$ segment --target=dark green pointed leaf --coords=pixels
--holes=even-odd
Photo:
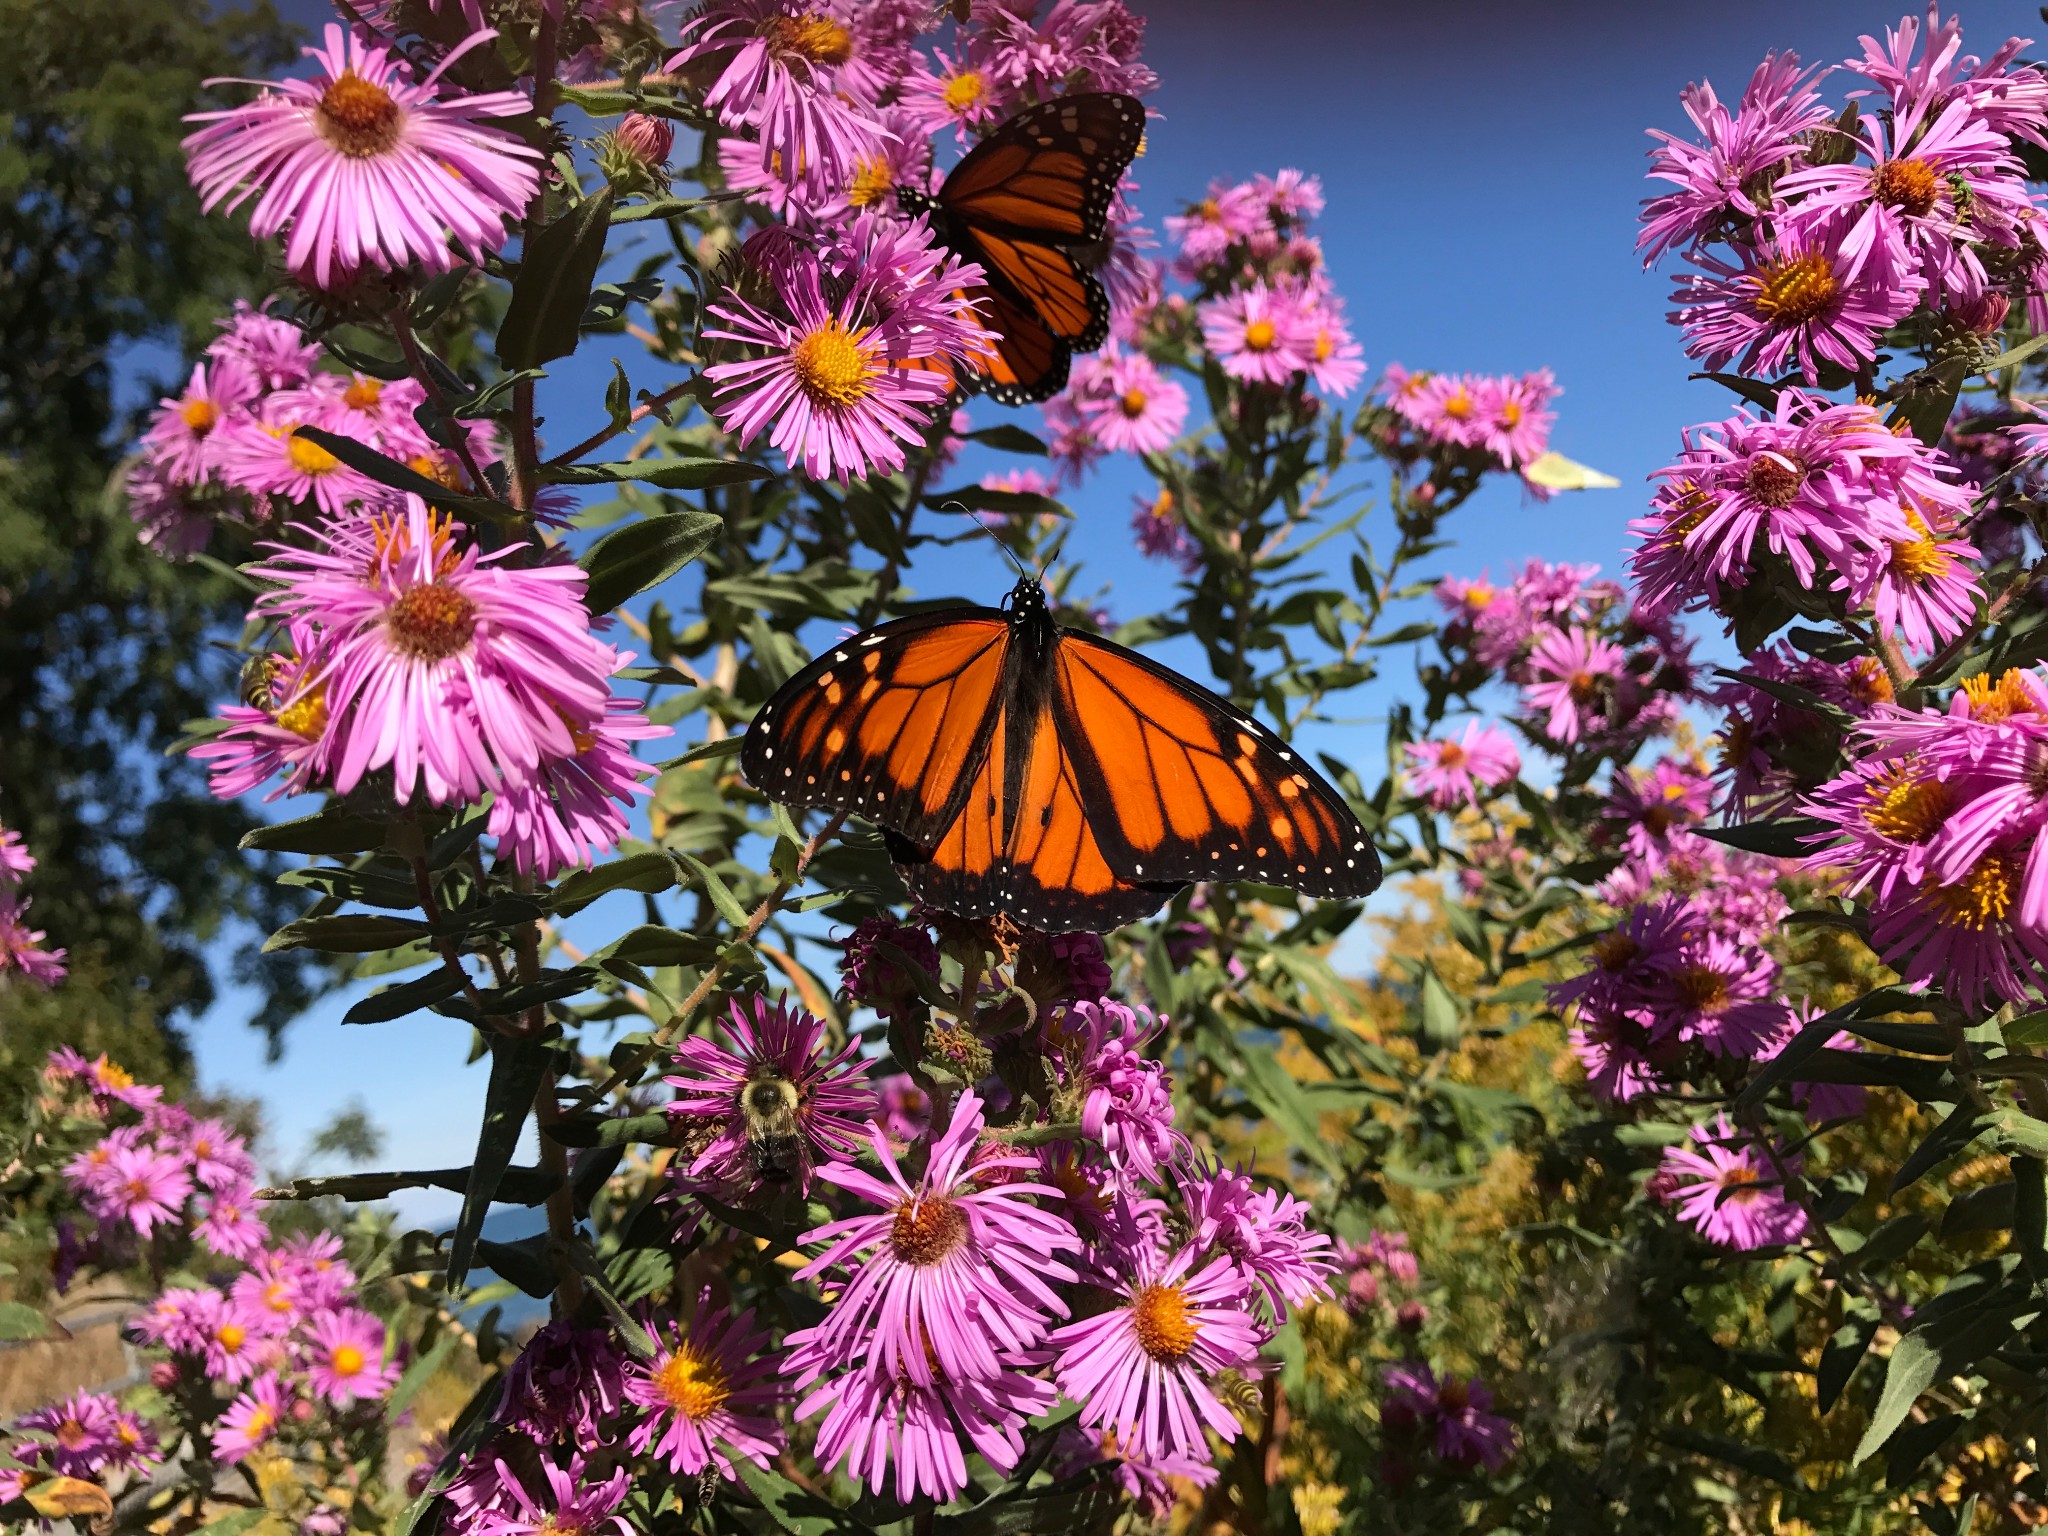
[[[628,856],[587,870],[577,870],[555,885],[549,904],[558,915],[571,916],[605,893],[622,889],[651,894],[671,889],[678,884],[678,869],[668,854],[657,851]]]
[[[254,829],[243,836],[238,847],[244,850],[283,852],[329,856],[368,851],[384,843],[387,829],[383,823],[353,816],[331,807],[314,814]]]
[[[327,953],[361,953],[394,948],[429,934],[428,924],[411,920],[365,914],[342,914],[331,916],[300,919],[276,931],[262,945],[265,953],[301,948]]]
[[[443,965],[413,980],[387,987],[356,1003],[343,1018],[344,1024],[367,1024],[387,1022],[427,1008],[458,994],[464,986],[464,977],[453,968]]]
[[[379,484],[418,496],[432,504],[466,514],[502,520],[520,517],[512,507],[487,497],[458,492],[429,477],[354,440],[322,429],[302,425],[294,430],[294,435],[308,439],[350,468]]]
[[[590,548],[579,562],[590,578],[585,601],[592,615],[607,614],[629,599],[668,580],[711,546],[725,527],[718,516],[690,508],[633,522],[606,535]]]
[[[698,490],[769,478],[773,472],[762,465],[713,457],[676,456],[592,464],[554,466],[543,471],[543,478],[554,483],[580,485],[633,482],[650,484],[666,490]]]
[[[1001,451],[1044,457],[1048,451],[1046,444],[1032,433],[1014,424],[1004,423],[967,433],[967,440]]]
[[[548,1047],[532,1039],[497,1036],[491,1042],[492,1064],[483,1120],[459,1219],[450,1243],[447,1286],[457,1292],[464,1283],[483,1221],[507,1168],[551,1057]]]
[[[1823,1349],[1817,1372],[1818,1407],[1823,1414],[1831,1410],[1867,1351],[1882,1318],[1874,1304],[1860,1297],[1851,1297],[1844,1302],[1844,1320]]]
[[[582,320],[604,253],[614,200],[607,186],[535,233],[524,245],[518,274],[497,340],[498,359],[507,369],[535,368],[574,351],[580,338]]]
[[[1692,829],[1700,835],[1745,852],[1774,857],[1801,857],[1813,851],[1812,847],[1802,839],[1828,831],[1828,825],[1812,817],[1792,817],[1728,827],[1699,827]]]

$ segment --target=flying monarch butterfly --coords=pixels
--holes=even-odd
[[[958,162],[934,197],[899,189],[898,202],[909,212],[927,212],[940,241],[987,273],[987,287],[972,291],[997,346],[960,381],[1005,405],[1045,400],[1065,386],[1073,352],[1093,351],[1107,338],[1110,312],[1108,296],[1085,262],[1106,239],[1108,213],[1122,176],[1137,152],[1146,121],[1142,102],[1122,94],[1092,93],[1060,97],[1011,118],[989,133]]]
[[[915,898],[970,918],[999,914],[1044,931],[1105,930],[1151,914],[1181,887],[1198,880],[1243,878],[1326,897],[1363,897],[1381,881],[1380,860],[1339,793],[1285,743],[1225,700],[1131,650],[1055,623],[1040,582],[1026,576],[1000,608],[954,607],[892,621],[845,640],[792,677],[760,710],[744,737],[740,761],[749,783],[781,803],[855,812],[882,826],[899,873]]]

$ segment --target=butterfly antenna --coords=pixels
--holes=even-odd
[[[976,514],[962,502],[950,501],[941,506],[941,511],[954,511],[972,518],[976,527],[987,535],[1021,578],[1029,578],[1030,574],[1007,544]]]

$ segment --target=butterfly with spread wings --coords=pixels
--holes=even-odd
[[[898,189],[898,201],[907,211],[928,213],[939,241],[986,272],[986,287],[970,291],[995,342],[994,352],[952,372],[958,381],[1006,405],[1045,400],[1065,386],[1073,353],[1096,350],[1108,336],[1109,297],[1085,262],[1106,240],[1108,214],[1119,183],[1137,151],[1146,123],[1143,105],[1135,97],[1095,92],[1061,97],[1017,115],[994,129],[962,158],[933,197]]]
[[[1040,931],[1107,930],[1153,913],[1180,888],[1202,879],[1246,879],[1334,899],[1367,895],[1381,882],[1380,860],[1339,792],[1279,738],[1221,698],[1131,650],[1055,623],[1039,581],[1025,577],[1000,608],[954,607],[892,621],[841,642],[790,679],[758,713],[742,741],[741,767],[750,784],[780,803],[855,812],[884,828],[892,858],[913,897],[970,918],[1000,914]]]

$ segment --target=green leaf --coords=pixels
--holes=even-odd
[[[1986,1128],[1993,1132],[1995,1145],[2004,1153],[2034,1158],[2048,1158],[2048,1122],[2033,1118],[2014,1106],[2004,1106],[1987,1119]]]
[[[702,761],[721,760],[738,755],[742,749],[744,737],[735,735],[704,742],[677,756],[657,764],[657,769],[664,772],[673,768]]]
[[[1852,1457],[1852,1465],[1861,1462],[1885,1444],[1904,1423],[1915,1401],[1934,1381],[1966,1372],[2040,1314],[2040,1304],[2030,1299],[2011,1299],[2009,1291],[2004,1300],[1972,1298],[1969,1304],[1943,1312],[1927,1321],[1924,1311],[1892,1351],[1877,1407]]]
[[[737,929],[744,929],[750,920],[749,915],[726,883],[704,863],[688,853],[679,853],[675,855],[692,869],[701,881],[707,895],[721,915]]]
[[[744,1458],[733,1458],[737,1472],[779,1530],[794,1536],[875,1536],[873,1528],[862,1524],[775,1472]]]
[[[445,1334],[428,1353],[414,1360],[401,1376],[383,1408],[394,1421],[425,1385],[453,1358],[463,1342],[455,1333]]]
[[[262,945],[265,953],[301,948],[327,953],[360,953],[390,949],[430,934],[428,925],[418,921],[367,914],[344,914],[334,916],[299,919],[274,932]]]
[[[550,1049],[533,1039],[498,1036],[491,1041],[492,1063],[482,1126],[458,1223],[451,1240],[447,1276],[448,1290],[458,1291],[465,1280],[482,1223],[504,1175],[550,1060]]]
[[[1827,824],[1813,817],[1791,817],[1736,826],[1715,828],[1699,827],[1691,829],[1700,835],[1742,851],[1773,857],[1801,857],[1811,852],[1813,848],[1802,839],[1828,831]]]
[[[265,1508],[237,1509],[210,1522],[200,1528],[193,1536],[239,1536],[253,1529],[269,1517],[270,1511]]]
[[[554,466],[543,471],[543,478],[553,483],[575,485],[638,482],[669,490],[699,490],[770,478],[773,472],[764,466],[741,460],[728,460],[715,457],[679,456],[591,464]]]
[[[590,577],[585,601],[592,615],[608,614],[629,599],[669,579],[709,548],[724,529],[723,520],[713,514],[689,508],[627,524],[597,541],[578,562]]]
[[[535,368],[574,351],[579,341],[582,318],[604,254],[614,199],[608,186],[533,234],[523,249],[519,271],[497,340],[497,356],[506,369]]]
[[[667,853],[657,851],[634,855],[592,868],[571,873],[554,887],[549,904],[556,913],[565,916],[573,915],[604,894],[621,888],[652,895],[673,888],[678,884],[678,872],[675,863]]]
[[[267,851],[333,856],[367,851],[381,846],[387,834],[383,823],[345,814],[332,807],[310,815],[253,829],[242,838],[238,846],[245,851]]]
[[[1046,444],[1032,433],[1014,424],[1004,423],[967,433],[966,439],[1000,451],[1045,457],[1049,451]]]
[[[1100,1464],[1061,1481],[1027,1491],[1006,1492],[986,1500],[961,1513],[941,1516],[932,1524],[935,1536],[1107,1536],[1125,1505],[1112,1465]]]
[[[1296,1149],[1337,1178],[1344,1177],[1344,1166],[1322,1131],[1318,1117],[1296,1081],[1283,1068],[1271,1048],[1254,1042],[1239,1041],[1236,1047],[1240,1070],[1233,1074],[1235,1084],[1264,1116],[1285,1133]]]
[[[1891,1182],[1889,1193],[1895,1195],[1916,1181],[1938,1164],[1959,1153],[1973,1140],[1986,1123],[1973,1105],[1966,1101],[1957,1105],[1905,1160]]]
[[[2048,344],[2048,334],[2034,336],[2025,342],[2000,353],[1981,364],[1977,371],[1982,374],[1989,374],[2014,365],[2033,355]]]
[[[2008,1022],[2004,1027],[2004,1037],[2007,1044],[2014,1048],[2039,1046],[2048,1043],[2048,1010],[2041,1010],[2021,1015]]]
[[[380,484],[421,497],[430,504],[465,513],[500,520],[520,518],[519,512],[491,498],[454,491],[433,479],[354,440],[322,429],[302,425],[294,429],[294,435],[305,438],[355,471]]]
[[[1850,1297],[1844,1301],[1845,1320],[1824,1346],[1817,1370],[1818,1407],[1822,1413],[1830,1412],[1864,1355],[1882,1319],[1876,1305],[1860,1297]]]
[[[493,1413],[503,1394],[502,1375],[495,1373],[485,1376],[449,1429],[446,1448],[425,1490],[406,1506],[392,1525],[388,1536],[410,1536],[450,1483],[469,1463],[472,1455],[494,1428]]]
[[[593,963],[615,960],[632,965],[651,967],[690,966],[708,964],[716,958],[720,947],[716,940],[706,936],[652,925],[644,925],[635,928],[590,956]]]
[[[967,486],[959,489],[926,497],[923,504],[928,509],[938,511],[990,512],[1010,516],[1035,516],[1047,514],[1064,517],[1070,512],[1064,503],[1038,493],[1002,491],[979,486]]]
[[[1463,1009],[1433,966],[1425,963],[1421,980],[1418,1031],[1418,1042],[1425,1051],[1434,1053],[1455,1049],[1462,1033]]]
[[[0,1342],[14,1342],[44,1337],[52,1331],[49,1321],[37,1308],[23,1302],[0,1302]]]
[[[463,989],[464,977],[450,966],[442,965],[418,978],[385,988],[356,1003],[344,1017],[343,1024],[370,1024],[390,1021],[427,1008],[454,996]]]

